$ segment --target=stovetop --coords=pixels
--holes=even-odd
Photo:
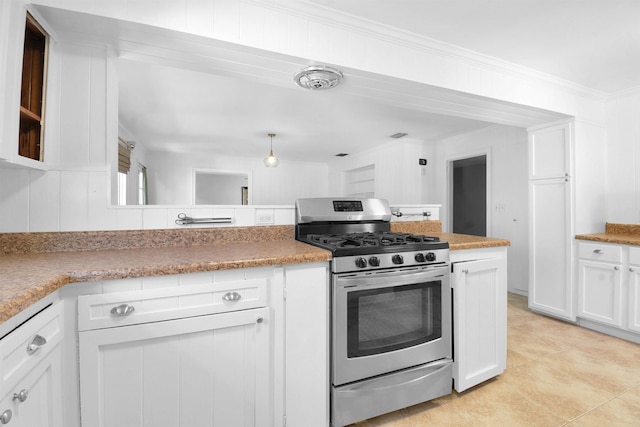
[[[341,253],[349,252],[349,254],[355,254],[361,249],[369,249],[365,253],[428,249],[433,247],[433,243],[437,243],[441,240],[435,236],[427,236],[404,233],[386,232],[360,232],[356,233],[307,235],[307,239],[310,243],[325,247],[327,249]]]

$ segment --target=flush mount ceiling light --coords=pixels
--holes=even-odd
[[[325,66],[310,66],[305,68],[304,68],[294,75],[294,82],[300,87],[311,90],[322,90],[331,88],[337,86],[343,80],[343,74],[339,70]]]
[[[266,167],[277,167],[279,163],[279,160],[274,156],[272,148],[272,143],[273,137],[276,135],[273,133],[269,133],[268,136],[269,136],[271,140],[270,147],[270,152],[268,156],[264,159],[264,163]]]

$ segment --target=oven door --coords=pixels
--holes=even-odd
[[[451,358],[451,292],[448,265],[413,268],[333,275],[332,294],[332,353],[332,384],[336,386],[445,358]]]

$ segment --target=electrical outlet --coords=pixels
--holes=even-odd
[[[506,210],[506,205],[504,204],[496,204],[495,207],[495,211],[498,212],[505,212]]]
[[[255,221],[257,225],[264,225],[273,224],[274,222],[274,215],[272,211],[270,210],[256,210],[256,212]]]

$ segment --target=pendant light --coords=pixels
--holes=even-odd
[[[279,160],[274,156],[272,148],[272,143],[273,137],[276,135],[273,133],[269,133],[268,135],[271,139],[270,151],[269,156],[264,159],[264,163],[266,167],[277,167],[279,163]]]

